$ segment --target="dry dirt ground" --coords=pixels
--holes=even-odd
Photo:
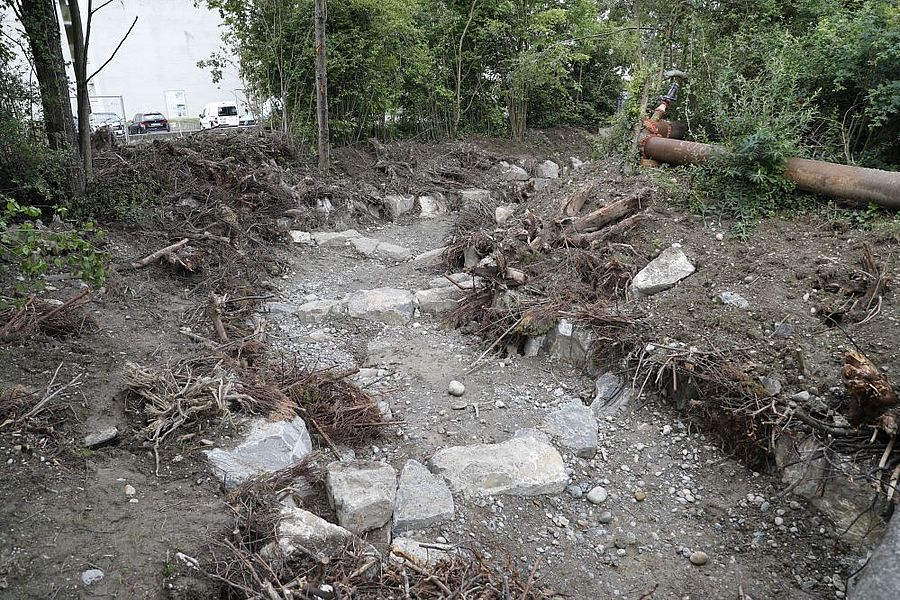
[[[138,434],[140,419],[124,393],[122,374],[126,360],[157,366],[205,352],[178,331],[197,322],[196,283],[155,266],[114,276],[85,308],[97,319],[99,330],[59,339],[38,334],[0,345],[0,389],[22,384],[37,391],[82,375],[77,384],[54,398],[40,427],[28,431],[0,430],[0,598],[215,598],[215,586],[191,576],[175,558],[177,551],[204,560],[208,542],[229,533],[233,517],[201,451],[209,442],[226,444],[236,433],[232,422],[211,422],[195,437],[163,447],[158,477],[153,453]],[[572,484],[559,496],[458,498],[454,520],[421,533],[422,539],[475,548],[528,574],[535,567],[536,585],[566,598],[842,598],[847,579],[859,569],[877,535],[853,539],[803,500],[786,494],[779,474],[737,459],[720,437],[648,389],[621,413],[600,420],[597,457],[584,460],[561,448]],[[734,339],[747,339],[743,349],[764,375],[778,375],[788,395],[803,390],[838,398],[843,350],[856,343],[889,375],[898,374],[898,307],[889,294],[877,318],[847,334],[810,311],[829,299],[820,281],[854,271],[863,240],[872,243],[880,262],[896,266],[897,231],[844,228],[845,219],[824,220],[822,214],[763,220],[746,241],[730,235],[727,224],[707,221],[679,208],[660,191],[651,218],[626,239],[642,264],[673,242],[681,243],[698,271],[675,288],[643,302],[636,310],[646,337],[739,350]],[[571,398],[591,398],[594,379],[582,370],[550,356],[489,355],[473,370],[487,343],[426,315],[404,325],[382,325],[343,317],[310,326],[277,309],[263,314],[271,323],[272,347],[321,368],[337,365],[378,370],[370,389],[389,402],[395,419],[402,420],[373,445],[355,448],[356,457],[384,460],[399,469],[409,457],[423,461],[446,446],[505,441],[518,429],[538,426],[547,413]],[[298,305],[308,298],[338,299],[354,290],[390,287],[417,290],[445,270],[361,257],[347,248],[316,248],[284,243],[268,250],[284,270],[268,277],[268,301]],[[347,217],[329,224],[339,230],[353,225],[366,235],[410,248],[414,254],[442,246],[453,231],[456,215],[431,219],[404,218],[398,223]],[[481,140],[480,147],[490,159],[589,157],[584,138],[549,133],[519,147]],[[394,179],[373,168],[371,153],[346,151],[340,170],[379,189],[390,188]],[[117,260],[139,258],[159,245],[112,228],[110,251]],[[83,448],[82,437],[112,424],[122,433],[116,443],[93,451]],[[489,164],[463,183],[502,190]],[[743,311],[714,301],[720,290],[741,293],[751,304]],[[610,191],[626,185],[610,165],[593,165]],[[446,393],[451,378],[465,382],[464,406]],[[72,281],[55,283],[49,294],[64,299],[79,287]],[[587,490],[603,485],[609,496],[600,506],[586,501]],[[86,587],[80,576],[93,567],[105,572],[103,581]],[[707,564],[695,567],[686,557],[698,549],[710,556]],[[789,337],[773,336],[776,325],[793,324]],[[806,372],[796,368],[797,348],[805,352]]]

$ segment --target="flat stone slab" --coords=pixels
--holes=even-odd
[[[445,254],[447,250],[446,246],[437,248],[422,253],[416,256],[413,261],[417,268],[423,267],[440,266],[445,262]]]
[[[458,305],[458,301],[464,297],[467,292],[451,286],[446,287],[435,288],[417,291],[415,295],[416,302],[420,311],[425,314],[443,314],[453,311]]]
[[[590,407],[594,414],[598,416],[610,415],[621,409],[625,408],[632,398],[634,393],[630,385],[626,384],[621,377],[612,372],[606,372],[595,381],[595,394]]]
[[[327,317],[340,311],[342,304],[340,301],[332,300],[315,300],[303,304],[298,307],[295,313],[302,323],[312,324],[319,323],[325,320]]]
[[[420,530],[453,518],[454,512],[454,504],[452,494],[442,477],[433,474],[422,464],[414,460],[407,460],[401,473],[397,492],[393,518],[395,531]]]
[[[329,502],[336,512],[339,524],[354,533],[361,533],[381,528],[390,521],[393,513],[397,490],[397,477],[395,469],[389,465],[371,461],[354,460],[343,462],[332,462],[327,466],[326,487]]]
[[[313,244],[312,234],[309,232],[297,230],[291,230],[288,232],[294,244],[309,245]]]
[[[350,229],[342,232],[316,232],[311,235],[313,240],[319,247],[341,247],[346,245],[350,240],[361,237],[360,233],[354,229]]]
[[[876,549],[856,580],[856,584],[850,588],[848,599],[853,600],[894,600],[900,597],[900,518],[895,514],[891,520],[887,530],[880,544]]]
[[[390,288],[379,288],[372,290],[363,290],[352,293],[349,297],[347,302],[348,312],[351,317],[391,324],[403,324],[412,319],[415,309],[415,298],[414,294],[406,290]]]
[[[387,242],[380,242],[376,249],[376,255],[383,258],[398,261],[406,261],[412,257],[412,253],[410,249],[394,244]]]
[[[592,458],[596,452],[598,440],[597,423],[593,411],[579,400],[573,400],[559,409],[552,412],[546,416],[543,425],[543,429],[556,439],[564,446],[574,451],[576,455],[582,458]]]
[[[478,495],[515,495],[528,496],[561,493],[568,482],[562,458],[558,451],[544,441],[529,435],[510,439],[501,443],[451,447],[440,450],[429,461],[430,470],[444,477],[452,491]]]
[[[635,276],[632,283],[633,290],[639,295],[647,296],[655,294],[668,289],[695,272],[695,268],[684,253],[679,245],[675,244],[661,252],[659,256],[652,261]]]
[[[390,558],[398,562],[403,562],[410,559],[420,566],[429,566],[438,563],[439,561],[449,559],[454,547],[446,544],[425,544],[414,539],[405,537],[395,537],[391,544],[390,551]]]
[[[249,432],[244,441],[231,451],[218,448],[204,451],[226,488],[231,488],[258,474],[276,471],[293,464],[306,456],[312,449],[312,443],[304,421],[298,417],[291,421],[270,422],[264,419],[253,420],[250,425]]]
[[[459,191],[461,201],[463,204],[477,202],[488,202],[491,198],[491,193],[487,190],[475,188],[469,189]]]

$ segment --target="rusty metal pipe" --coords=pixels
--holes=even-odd
[[[900,172],[879,170],[799,158],[789,158],[786,162],[784,177],[795,184],[798,190],[835,197],[841,199],[866,203],[873,203],[895,210],[900,210]],[[701,164],[715,157],[724,155],[726,151],[722,146],[677,140],[654,136],[645,139],[643,146],[645,155],[655,160],[675,164]]]

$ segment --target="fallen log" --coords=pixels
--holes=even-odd
[[[587,233],[598,230],[627,216],[639,209],[644,198],[649,194],[649,190],[645,188],[623,199],[596,210],[575,220],[566,230],[567,233]]]
[[[613,237],[621,234],[635,226],[646,217],[646,211],[642,211],[626,218],[611,226],[589,233],[575,233],[565,236],[564,240],[567,244],[584,248],[593,247]]]

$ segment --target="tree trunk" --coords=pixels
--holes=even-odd
[[[92,175],[92,159],[90,121],[90,101],[88,89],[87,70],[87,42],[84,32],[78,0],[69,0],[72,25],[73,64],[76,81],[76,92],[78,119],[78,142],[82,160],[85,180],[90,182]],[[88,15],[89,20],[92,15]]]
[[[326,0],[315,0],[314,26],[315,30],[315,60],[318,133],[318,164],[320,170],[327,170],[330,166],[330,149],[327,90],[327,58],[325,33],[326,9]]]
[[[23,27],[27,35],[41,94],[45,128],[50,148],[58,150],[64,150],[70,153],[70,191],[72,195],[81,194],[85,191],[85,176],[79,150],[77,145],[69,95],[69,91],[60,41],[60,29],[54,0],[27,0],[21,3],[20,15]]]
[[[466,35],[474,17],[477,0],[472,0],[470,7],[466,24],[460,36],[456,53],[455,76],[455,88],[451,137],[455,138],[457,134],[462,113],[461,97],[462,77],[462,54],[464,42]]]

